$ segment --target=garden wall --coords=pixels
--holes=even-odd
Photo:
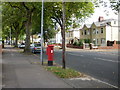
[[[115,43],[111,46],[101,46],[97,48],[99,49],[120,49],[120,44],[116,44],[116,41],[113,42]]]
[[[76,46],[69,44],[67,44],[67,47],[70,48],[74,48],[83,49],[83,46]]]

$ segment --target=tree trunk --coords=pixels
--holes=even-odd
[[[28,53],[30,52],[30,26],[28,21],[27,20],[26,27],[26,34],[25,47],[25,52]]]
[[[25,48],[24,52],[26,53],[30,53],[30,33],[31,21],[31,13],[29,11],[27,14],[28,21],[27,19],[26,26],[26,37],[25,44]]]
[[[18,45],[18,35],[16,35],[15,40],[15,47],[19,46]]]

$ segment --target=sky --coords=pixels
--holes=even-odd
[[[102,7],[102,6],[97,8],[95,8],[94,12],[95,11],[94,14],[91,16],[91,18],[88,19],[85,21],[86,24],[92,24],[94,22],[98,21],[99,16],[103,16],[104,17],[104,19],[118,19],[118,15],[115,15],[114,11],[109,7],[109,4],[108,4],[108,7]],[[108,16],[105,14],[108,13]],[[105,10],[106,10],[106,11]],[[105,11],[105,12],[104,11]]]

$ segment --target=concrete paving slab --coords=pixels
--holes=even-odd
[[[53,74],[49,72],[44,69],[43,68],[41,65],[31,64],[30,61],[31,61],[35,58],[31,55],[25,55],[16,51],[17,50],[11,49],[4,49],[3,62],[4,60],[3,65],[3,73],[5,77],[3,80],[3,84],[5,85],[4,88],[72,88],[72,87],[64,82],[64,81],[57,77]]]

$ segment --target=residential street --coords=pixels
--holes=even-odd
[[[90,77],[82,78],[84,77],[79,78],[61,79],[56,76],[52,73],[45,70],[40,63],[40,54],[33,54],[27,55],[21,52],[24,50],[20,49],[15,49],[12,47],[7,46],[3,51],[2,62],[3,63],[2,68],[2,87],[5,88],[118,88],[116,87],[117,81],[117,67],[113,65],[117,65],[116,64],[112,64],[111,68],[109,64],[110,64],[111,61],[106,61],[108,64],[106,64],[104,59],[103,62],[96,59],[98,61],[93,61],[92,59],[92,55],[90,58],[86,57],[83,56],[87,55],[86,56],[90,53],[92,54],[93,53],[95,54],[94,57],[98,58],[97,55],[100,56],[102,55],[101,52],[96,52],[76,50],[75,51],[68,49],[67,52],[67,67],[69,67],[77,70],[86,74],[90,75]],[[55,49],[55,62],[60,63],[61,63],[61,50]],[[45,52],[43,55],[44,61],[45,62],[47,61],[47,57]],[[108,75],[108,77],[107,77],[103,75]],[[115,63],[118,61],[116,60],[117,61],[113,61]],[[99,81],[101,80],[105,82],[103,82]],[[105,64],[107,65],[105,66],[104,66]],[[112,73],[111,75],[109,74]],[[114,74],[113,72],[114,70]]]
[[[120,14],[120,4],[119,0],[113,0],[116,2],[111,2],[111,0],[90,1],[86,1],[72,0],[70,2],[66,0],[62,0],[58,1],[49,0],[49,2],[45,0],[38,0],[38,3],[34,0],[28,0],[20,2],[14,2],[11,0],[7,1],[1,1],[1,7],[0,12],[1,16],[0,19],[1,23],[0,38],[0,89],[19,88],[21,89],[26,88],[38,89],[43,88],[64,88],[62,89],[71,88],[75,89],[78,88],[91,88],[114,89],[112,90],[120,89],[120,63],[119,59],[120,55],[119,56],[120,50],[119,52],[120,46],[120,38],[119,40],[120,32],[120,21],[118,17]]]
[[[95,78],[100,80],[104,83],[116,86],[118,86],[118,52],[117,50],[113,51],[98,51],[94,50],[96,51],[85,50],[67,49],[66,56],[66,61],[67,67],[68,67],[72,68],[89,75]],[[58,62],[56,63],[62,64],[62,54],[61,50],[57,50],[56,48],[55,53],[55,62]],[[47,59],[46,56],[45,58]]]

